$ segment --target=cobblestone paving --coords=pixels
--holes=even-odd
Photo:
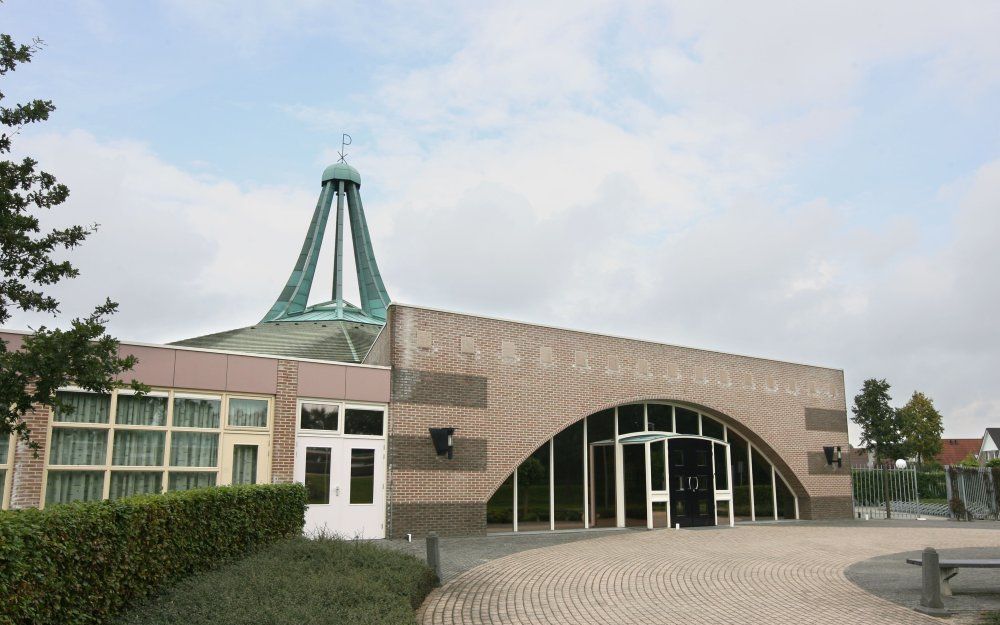
[[[417,618],[427,625],[518,624],[626,624],[635,625],[736,623],[778,625],[785,623],[871,624],[875,623],[928,624],[938,621],[866,592],[848,580],[844,573],[849,564],[880,555],[923,548],[992,547],[1000,543],[1000,532],[993,528],[959,529],[953,524],[898,526],[870,523],[838,525],[803,524],[742,526],[710,531],[668,530],[606,534],[599,537],[528,550],[493,560],[460,574],[428,597]],[[951,623],[970,623],[975,620],[967,613]],[[919,585],[919,569],[912,566],[914,583]]]

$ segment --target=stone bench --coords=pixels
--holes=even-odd
[[[950,586],[949,580],[956,576],[960,568],[1000,568],[1000,559],[939,559],[940,582],[941,594],[945,596],[953,596]],[[923,566],[923,558],[908,558],[906,562],[912,565]]]

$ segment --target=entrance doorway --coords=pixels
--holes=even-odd
[[[513,471],[487,502],[487,532],[501,532],[551,528],[640,527],[655,528],[704,525],[733,525],[737,520],[798,519],[798,501],[788,483],[760,448],[716,418],[688,407],[662,402],[646,402],[602,410],[573,423],[544,442]]]
[[[665,527],[691,527],[733,523],[728,509],[731,498],[728,455],[728,444],[724,441],[698,435],[678,435],[673,433],[646,431],[621,435],[616,441],[602,441],[590,444],[589,527],[607,526],[660,528]],[[724,501],[723,521],[719,521],[717,500]]]
[[[706,440],[690,439],[675,439],[668,443],[670,463],[670,494],[672,522],[682,527],[716,525],[714,468],[712,460],[712,443]]]
[[[306,532],[325,532],[347,538],[360,538],[367,539],[384,537],[385,449],[385,440],[376,440],[300,435],[297,440],[295,458],[295,481],[304,483],[308,493],[308,506],[306,512]]]

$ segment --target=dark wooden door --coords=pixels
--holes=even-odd
[[[716,525],[714,499],[714,470],[712,460],[712,450],[710,441],[695,439],[672,439],[668,444],[670,463],[671,522],[683,527]]]

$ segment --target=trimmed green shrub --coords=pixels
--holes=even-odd
[[[300,484],[208,488],[107,501],[58,505],[42,510],[25,510],[0,513],[0,625],[84,625],[104,623],[132,601],[145,597],[192,574],[214,568],[232,558],[242,556],[276,540],[302,533],[307,492]]]
[[[325,538],[309,539],[301,537],[275,543],[249,557],[215,570],[192,577],[169,589],[164,595],[128,611],[117,621],[118,625],[242,625],[261,623],[272,625],[336,624],[365,625],[415,625],[414,612],[432,588],[435,581],[434,573],[419,559],[372,543]]]

